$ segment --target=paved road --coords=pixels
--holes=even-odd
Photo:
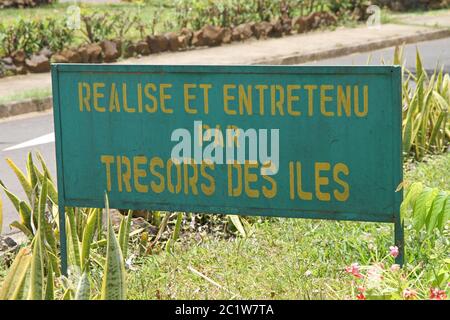
[[[444,71],[450,74],[450,38],[443,39],[408,45],[404,47],[404,58],[406,63],[406,67],[412,71],[415,71],[416,57],[416,47],[418,48],[423,62],[424,68],[431,74],[436,67],[437,66],[444,66]],[[379,65],[383,59],[387,65],[393,63],[394,47],[378,50],[368,53],[356,53],[351,55],[306,63],[305,65],[367,65],[369,61],[369,65]]]
[[[15,161],[21,169],[25,169],[25,163],[26,155],[29,151],[38,150],[43,154],[48,163],[53,175],[56,176],[55,171],[55,156],[53,140],[53,116],[51,112],[41,113],[41,114],[0,121],[0,177],[5,184],[14,192],[24,198],[23,191],[9,168],[4,160],[8,157]],[[450,38],[426,42],[417,44],[421,52],[425,68],[431,70],[435,67],[437,62],[445,66],[446,72],[450,73]],[[394,48],[388,48],[370,53],[354,54],[348,56],[308,63],[308,65],[336,65],[340,64],[349,65],[367,65],[368,57],[371,56],[371,64],[380,64],[381,58],[387,63],[392,62]],[[5,215],[3,228],[4,232],[9,231],[8,225],[18,217],[12,206],[2,193]],[[405,55],[408,67],[414,68],[415,64],[415,53],[416,45],[409,45],[405,47]]]

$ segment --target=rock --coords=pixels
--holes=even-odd
[[[53,54],[53,52],[47,47],[45,47],[39,51],[39,55],[42,55],[48,58],[50,58]]]
[[[187,28],[182,28],[180,32],[180,36],[184,36],[186,38],[184,38],[187,44],[187,48],[188,47],[192,45],[192,39],[194,34],[193,31]]]
[[[178,37],[178,41],[180,46],[180,50],[186,50],[190,45],[190,40],[188,35],[179,35]]]
[[[132,43],[128,43],[125,45],[124,56],[126,58],[128,58],[133,57],[136,51],[136,46]]]
[[[51,61],[54,63],[67,63],[69,62],[67,58],[64,55],[60,54],[55,54],[51,57]]]
[[[288,35],[292,33],[292,19],[286,16],[287,17],[282,17],[280,20],[282,26],[283,32],[284,34]]]
[[[173,32],[168,32],[170,33],[167,33],[163,36],[167,39],[168,49],[171,51],[177,51],[182,48],[182,43],[181,43],[179,38],[177,34]]]
[[[1,59],[0,58],[0,62],[2,62],[4,64],[8,65],[12,65],[14,62],[12,57],[5,57]]]
[[[46,56],[42,55],[32,55],[30,58],[25,60],[25,64],[26,64],[28,70],[33,73],[38,73],[49,72],[50,70],[50,62],[48,58]]]
[[[139,41],[136,45],[136,53],[141,55],[146,56],[150,54],[150,52],[151,52],[148,44],[147,41]]]
[[[27,68],[23,65],[19,66],[17,66],[16,69],[16,74],[21,75],[27,74]]]
[[[78,53],[80,61],[78,62],[84,63],[88,63],[89,61],[89,55],[86,47],[84,46],[80,47],[75,51]]]
[[[223,43],[227,44],[232,42],[232,30],[229,28],[225,28],[224,31],[223,40],[222,38],[222,43]]]
[[[270,23],[266,21],[263,21],[259,23],[255,23],[253,27],[253,32],[255,36],[257,39],[264,38],[264,39],[268,37],[268,36],[271,32],[273,28],[273,25]]]
[[[23,68],[23,66],[17,66],[13,64],[0,64],[2,67],[3,71],[5,75],[16,75],[18,73],[17,70],[19,68]]]
[[[193,32],[192,45],[198,47],[207,45],[206,44],[206,42],[204,38],[203,37],[203,31],[201,30]]]
[[[210,25],[206,25],[199,31],[195,32],[193,37],[192,44],[195,46],[217,46],[221,44],[223,40],[225,33],[225,28]]]
[[[100,45],[102,49],[103,59],[106,62],[114,62],[120,57],[120,53],[116,42],[108,40],[103,40]]]
[[[114,40],[112,40],[116,45],[117,51],[118,49],[119,57],[122,55],[122,40],[118,39]]]
[[[15,242],[12,238],[8,237],[5,237],[3,240],[6,245],[10,247],[14,247],[18,245],[17,242]]]
[[[24,64],[26,59],[26,55],[24,51],[23,50],[20,50],[13,52],[11,56],[15,65],[22,65]]]
[[[302,17],[298,17],[293,20],[293,28],[299,33],[303,33],[311,30],[312,28],[312,21],[310,18],[301,16]]]
[[[63,51],[56,55],[60,56],[58,57],[61,63],[68,63],[66,62],[73,63],[78,63],[82,62],[81,59],[80,54],[76,51],[69,49],[64,49]],[[53,59],[55,59],[54,56]]]
[[[97,63],[101,62],[102,58],[102,49],[100,45],[93,43],[95,44],[89,44],[85,46],[88,57],[89,63]]]
[[[152,36],[147,36],[146,41],[150,50],[151,53],[157,53],[165,51],[167,51],[169,47],[169,42],[168,38],[162,35],[150,35]]]
[[[283,27],[280,21],[280,19],[272,24],[272,28],[269,33],[269,37],[272,37],[279,38],[283,36]]]
[[[245,40],[249,38],[253,35],[253,28],[255,24],[253,23],[243,23],[234,28],[233,27],[232,36],[232,40],[235,41],[240,41]]]

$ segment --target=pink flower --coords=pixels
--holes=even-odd
[[[381,282],[383,279],[384,278],[382,274],[383,273],[383,269],[378,265],[374,265],[370,267],[367,273],[368,279],[373,282]]]
[[[447,299],[447,296],[444,290],[440,290],[437,288],[430,288],[430,299],[433,300],[443,300]]]
[[[393,264],[390,269],[392,272],[396,272],[396,271],[400,270],[400,265],[398,264]]]
[[[360,293],[355,297],[359,300],[366,300],[366,296],[362,293]]]
[[[346,267],[345,270],[347,273],[351,273],[353,275],[358,278],[362,278],[363,276],[360,274],[359,269],[359,265],[356,263],[354,263],[349,266]]]
[[[390,246],[390,255],[395,258],[399,255],[399,250],[397,246]]]
[[[403,291],[403,298],[407,300],[412,300],[417,298],[417,293],[414,289],[410,289],[408,288]]]

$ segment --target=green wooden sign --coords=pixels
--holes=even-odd
[[[104,207],[104,192],[108,193],[111,207],[234,214],[400,223],[399,211],[403,193],[395,192],[402,179],[401,134],[401,90],[400,67],[372,67],[217,66],[53,65],[52,70],[59,196],[61,206]],[[400,227],[396,238],[402,239]]]

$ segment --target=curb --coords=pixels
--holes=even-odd
[[[299,64],[311,61],[333,58],[359,52],[366,52],[381,49],[398,45],[434,40],[442,38],[450,37],[450,29],[440,29],[426,32],[415,35],[402,37],[402,36],[380,41],[376,41],[362,44],[307,53],[303,53],[299,52],[293,55],[289,55],[255,61],[250,64],[254,65],[260,64],[265,65],[284,65]],[[38,112],[52,109],[52,97],[41,99],[33,99],[3,104],[0,104],[0,120],[5,118],[33,112]]]
[[[310,61],[327,59],[352,54],[352,53],[365,52],[381,49],[398,45],[414,43],[439,39],[442,38],[450,37],[450,29],[440,29],[409,36],[392,38],[385,40],[372,42],[339,48],[336,48],[314,52],[306,54],[297,53],[293,55],[282,56],[275,58],[259,60],[251,64],[280,65],[285,65],[305,63]]]
[[[0,119],[6,118],[28,113],[35,112],[39,112],[51,109],[53,105],[52,101],[52,97],[48,97],[41,99],[31,99],[8,103],[0,104]]]

